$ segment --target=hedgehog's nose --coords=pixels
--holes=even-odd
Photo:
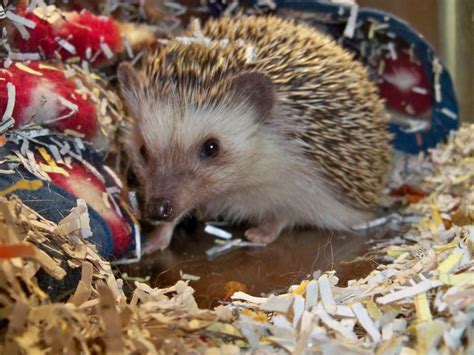
[[[170,220],[173,216],[173,207],[170,201],[165,199],[151,199],[147,205],[146,212],[148,219],[158,221],[163,221]]]

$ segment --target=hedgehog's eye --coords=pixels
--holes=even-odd
[[[142,144],[142,146],[140,148],[139,152],[141,157],[144,161],[148,161],[149,155],[148,150],[145,145],[146,144]]]
[[[200,157],[204,159],[208,158],[212,158],[216,157],[219,153],[219,143],[217,139],[211,138],[207,140],[206,140],[202,146],[201,149],[200,153]]]

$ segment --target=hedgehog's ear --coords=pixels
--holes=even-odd
[[[119,65],[117,73],[118,79],[122,89],[130,89],[138,87],[140,82],[139,79],[139,75],[135,68],[133,67],[131,63],[127,62],[123,62]]]
[[[275,99],[273,85],[271,78],[264,74],[253,72],[248,72],[239,74],[232,78],[231,85],[232,90],[236,92],[238,96],[246,98],[249,102],[256,109],[259,121],[262,121],[269,117],[271,111],[274,105]]]

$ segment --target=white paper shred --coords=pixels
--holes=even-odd
[[[111,49],[107,43],[105,43],[103,38],[101,38],[100,46],[103,52],[107,59],[112,59],[114,55]]]
[[[335,313],[335,315],[342,317],[354,317],[354,313],[353,312],[349,306],[341,305],[337,305]]]
[[[15,105],[16,92],[16,88],[15,87],[12,83],[8,82],[6,85],[7,91],[7,95],[8,99],[7,100],[7,104],[3,115],[2,120],[3,121],[12,117]]]
[[[302,316],[305,309],[305,300],[301,295],[297,295],[294,297],[293,306],[293,315],[294,313],[293,320],[293,328],[296,328]]]
[[[124,188],[123,182],[122,181],[117,175],[109,166],[105,165],[104,164],[103,168],[113,180],[115,184],[120,190]]]
[[[29,140],[23,137],[22,136],[23,140],[22,145],[21,144],[20,150],[21,154],[25,156],[26,156],[29,149]]]
[[[229,251],[235,247],[236,247],[243,241],[240,239],[234,239],[222,245],[219,245],[212,247],[206,251],[207,256],[211,257],[220,254],[224,253]]]
[[[77,52],[75,46],[71,44],[71,43],[64,39],[59,37],[58,37],[55,39],[58,44],[68,52],[73,55],[77,54]]]
[[[230,251],[236,248],[249,247],[263,247],[266,245],[264,244],[255,243],[244,241],[241,239],[233,239],[226,243],[221,245],[219,245],[212,247],[206,251],[207,256],[211,258],[211,257],[215,257],[217,255],[221,255]]]
[[[81,67],[84,72],[89,73],[90,73],[90,69],[89,64],[86,60],[82,60],[81,63]]]
[[[395,301],[414,296],[421,293],[425,292],[433,288],[441,286],[443,284],[441,281],[437,281],[425,280],[413,286],[404,289],[400,291],[397,291],[382,297],[377,298],[375,302],[382,304],[387,304]]]
[[[260,306],[260,310],[270,312],[275,312],[284,313],[288,312],[289,309],[293,302],[293,297],[292,297],[288,295],[283,295],[277,296],[271,295],[267,300],[265,303]]]
[[[131,63],[133,66],[136,65],[141,58],[145,53],[146,52],[142,51],[140,52],[139,52],[131,62]]]
[[[395,44],[393,42],[389,42],[388,45],[387,44],[389,50],[391,59],[395,61],[396,59],[397,61],[398,56],[397,52],[395,48]]]
[[[126,51],[128,58],[131,59],[134,57],[134,54],[132,49],[128,40],[125,36],[122,36],[122,38]]]
[[[289,329],[293,329],[293,327],[292,323],[289,322],[285,316],[278,314],[272,317],[272,323],[276,326],[282,328]]]
[[[12,118],[14,117],[10,117],[10,118],[6,120],[2,120],[0,123],[0,134],[2,134],[4,133],[12,127],[14,126],[15,122],[16,121]]]
[[[64,161],[61,155],[57,146],[52,144],[50,146],[49,144],[49,149],[54,158],[57,163],[64,164]]]
[[[137,192],[135,191],[129,191],[128,196],[128,201],[132,210],[136,213],[139,209],[137,196]]]
[[[74,139],[75,144],[78,148],[80,150],[84,150],[85,148],[85,147],[82,140],[80,138],[76,137]]]
[[[62,105],[68,108],[73,112],[77,112],[79,108],[78,105],[77,105],[72,102],[61,96],[58,96],[58,99]]]
[[[13,63],[13,61],[8,57],[4,60],[3,65],[5,69],[8,69]]]
[[[432,62],[434,77],[435,100],[437,102],[441,102],[442,100],[440,77],[443,70],[443,68],[438,58],[436,57],[435,57]]]
[[[429,122],[421,120],[408,119],[406,120],[407,126],[408,127],[402,127],[401,130],[406,133],[413,133],[420,132],[426,130],[429,126]]]
[[[82,238],[88,238],[92,236],[92,231],[90,227],[90,221],[86,202],[82,199],[77,199],[77,207],[71,208],[71,213],[58,223],[58,233],[63,235],[67,235],[72,232],[80,231]]]
[[[346,338],[353,341],[357,341],[357,337],[352,330],[346,327],[339,322],[332,318],[324,309],[320,302],[314,312],[321,320],[326,326],[336,331]]]
[[[33,29],[36,27],[36,23],[33,21],[25,18],[16,14],[11,11],[7,11],[6,14],[6,16],[7,18],[15,23],[19,24],[28,28]]]
[[[458,116],[457,115],[456,113],[445,107],[443,107],[442,109],[441,107],[441,112],[446,116],[454,120],[456,120]]]
[[[277,5],[275,1],[273,0],[257,0],[257,6],[262,7],[267,7],[271,10],[272,10],[276,9]]]
[[[336,312],[337,308],[335,301],[333,297],[330,284],[327,275],[322,275],[318,280],[319,288],[321,299],[325,309],[327,312],[332,314]]]
[[[389,215],[378,218],[377,218],[368,222],[352,226],[351,228],[354,230],[364,230],[373,228],[384,224],[387,223],[390,218],[390,215]]]
[[[64,72],[64,76],[69,79],[70,78],[76,76],[76,71],[72,68],[67,68]]]
[[[209,224],[208,223],[205,227],[204,231],[207,233],[219,238],[227,240],[229,240],[232,238],[232,234],[222,229],[221,229]]]
[[[246,49],[246,63],[251,63],[255,61],[256,57],[256,51],[254,46],[248,46]]]
[[[314,314],[307,311],[304,311],[302,317],[301,316],[301,321],[300,332],[303,333],[309,333],[312,331],[313,321],[315,317]]]
[[[103,183],[105,183],[105,180],[101,173],[90,163],[87,160],[83,159],[81,155],[75,153],[71,150],[69,145],[67,145],[67,151],[70,157],[71,157],[78,161],[90,172],[98,179]]]
[[[315,306],[317,305],[318,301],[318,282],[315,280],[311,280],[308,284],[306,288],[306,299],[305,308],[306,310],[310,310]]]
[[[236,291],[231,297],[232,300],[241,300],[256,304],[263,304],[267,302],[267,298],[265,297],[257,297],[249,295],[248,294],[241,291]]]
[[[181,280],[188,281],[196,281],[200,280],[201,277],[200,276],[184,273],[180,270],[180,276]]]
[[[352,4],[350,8],[350,13],[346,26],[344,30],[344,36],[350,38],[352,38],[354,35],[356,24],[358,14],[359,6],[356,4]]]
[[[90,221],[88,213],[88,208],[86,203],[84,199],[79,199],[78,198],[77,203],[78,208],[81,208],[80,213],[81,229],[81,233],[83,237],[84,238],[88,238],[92,236],[92,231],[90,225]]]
[[[108,193],[109,199],[107,200],[111,201],[115,211],[118,216],[120,216],[120,218],[123,218],[123,214],[120,208],[115,196],[109,193],[109,195]]]
[[[375,343],[380,342],[381,338],[381,334],[370,317],[367,311],[360,302],[352,304],[351,308],[358,320],[361,325],[367,332],[372,338]]]
[[[10,60],[15,61],[30,61],[28,60],[34,61],[41,60],[41,56],[40,53],[31,52],[9,52],[8,57]]]
[[[423,95],[427,95],[428,94],[428,90],[425,88],[420,87],[418,86],[414,86],[412,89],[413,92]]]
[[[13,24],[16,28],[20,34],[23,39],[25,40],[29,40],[31,36],[30,35],[26,27],[21,24],[22,23],[16,22],[12,22]]]

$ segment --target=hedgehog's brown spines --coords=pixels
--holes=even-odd
[[[375,205],[380,195],[381,188],[385,183],[391,151],[389,143],[391,137],[387,130],[388,126],[388,118],[376,87],[368,78],[366,69],[331,39],[315,31],[306,25],[296,25],[289,21],[272,17],[250,17],[235,19],[225,18],[207,23],[203,28],[203,35],[217,39],[242,40],[256,47],[257,58],[254,64],[255,70],[267,73],[278,87],[277,91],[278,99],[297,113],[287,123],[292,126],[295,137],[306,142],[305,148],[306,154],[317,161],[330,182],[337,188],[342,188],[354,205],[369,208]]]
[[[167,45],[158,49],[153,56],[149,56],[151,61],[145,64],[145,74],[148,79],[149,90],[161,97],[167,97],[174,95],[193,102],[207,101],[205,103],[217,102],[222,99],[223,93],[228,92],[223,88],[228,85],[227,79],[238,73],[245,63],[245,48],[235,45],[229,45],[224,48],[217,43],[208,47],[199,43],[185,44],[177,40],[173,40]],[[232,58],[230,61],[224,58]]]

